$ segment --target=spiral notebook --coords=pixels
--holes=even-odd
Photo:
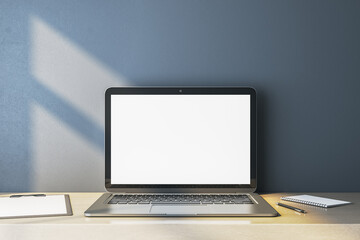
[[[281,200],[291,201],[293,202],[305,204],[309,205],[322,207],[327,208],[344,205],[346,204],[350,204],[351,202],[346,201],[338,200],[327,198],[319,197],[308,195],[297,195],[295,196],[281,197]]]

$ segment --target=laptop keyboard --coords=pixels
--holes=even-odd
[[[250,198],[245,194],[128,194],[130,195],[122,194],[115,194],[107,204],[253,204]]]

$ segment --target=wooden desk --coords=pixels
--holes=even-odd
[[[308,214],[301,214],[285,208],[279,207],[275,204],[282,196],[294,194],[266,194],[262,195],[282,216],[273,218],[257,217],[251,217],[211,218],[207,217],[197,218],[183,218],[179,217],[163,218],[144,218],[134,217],[130,218],[108,217],[98,217],[94,218],[84,217],[83,213],[102,193],[70,193],[71,201],[74,215],[63,217],[8,219],[0,220],[0,239],[19,239],[23,240],[32,239],[103,239],[111,238],[120,239],[209,239],[288,239],[294,240],[299,239],[342,239],[360,239],[360,193],[312,193],[313,195],[336,198],[337,199],[350,201],[354,204],[329,209],[300,205],[303,209],[307,210]],[[290,204],[297,205],[295,202]]]

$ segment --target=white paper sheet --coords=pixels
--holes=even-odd
[[[57,215],[66,214],[67,212],[65,197],[64,195],[51,195],[49,196],[26,196],[14,198],[6,197],[0,197],[0,218],[28,216],[49,215]]]

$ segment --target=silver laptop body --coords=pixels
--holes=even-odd
[[[105,185],[108,192],[104,194],[85,212],[85,216],[250,216],[278,216],[277,212],[262,198],[254,192],[256,188],[256,92],[253,88],[235,87],[123,87],[108,89],[105,94]]]

